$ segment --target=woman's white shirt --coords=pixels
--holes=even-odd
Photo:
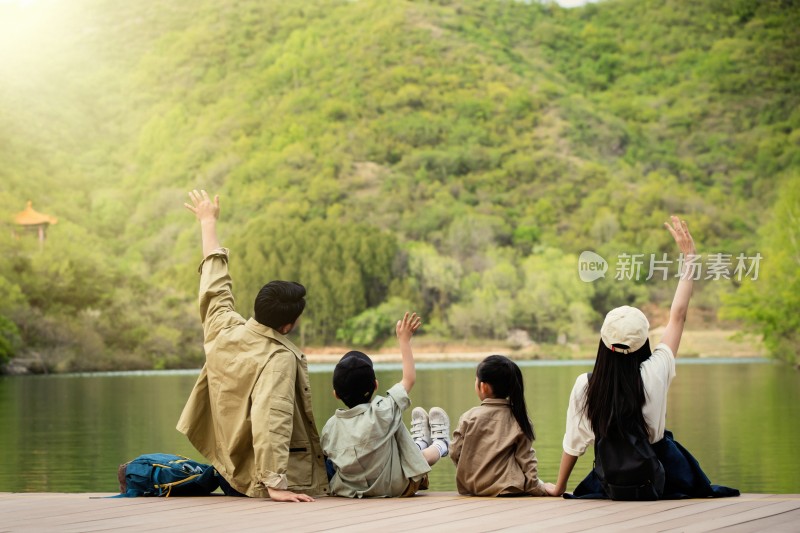
[[[646,400],[643,409],[643,415],[649,431],[651,444],[657,442],[664,437],[667,404],[667,393],[670,385],[675,376],[675,359],[671,350],[666,344],[660,343],[654,349],[651,356],[639,366],[645,392]],[[581,374],[577,379],[571,393],[567,412],[566,429],[563,441],[563,451],[574,456],[583,456],[588,446],[593,445],[595,438],[589,421],[586,417],[583,409],[588,382],[588,374]]]

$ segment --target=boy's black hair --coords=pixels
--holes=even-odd
[[[343,356],[336,366],[333,373],[333,387],[338,397],[350,408],[363,403],[369,403],[372,395],[375,390],[375,374],[372,361],[366,354],[358,351],[350,351]]]
[[[534,428],[528,416],[524,395],[524,384],[521,372],[518,365],[505,356],[499,355],[490,355],[478,365],[476,373],[479,382],[487,383],[491,386],[494,397],[502,399],[507,398],[510,402],[510,407],[513,415],[524,435],[533,442],[535,438]]]
[[[282,281],[272,281],[262,287],[255,299],[254,308],[255,320],[261,324],[275,329],[279,329],[287,324],[293,324],[304,311],[306,290],[304,286],[296,282]]]

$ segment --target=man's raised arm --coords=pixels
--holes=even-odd
[[[215,337],[221,329],[232,323],[241,323],[245,320],[236,313],[232,291],[232,283],[227,268],[227,251],[221,247],[217,234],[216,226],[220,211],[219,196],[215,196],[213,202],[205,190],[194,190],[189,193],[191,203],[184,204],[187,209],[194,213],[201,226],[203,257],[199,290],[199,307],[206,342]],[[211,260],[215,252],[222,260]]]
[[[198,191],[194,190],[188,193],[192,203],[184,203],[185,207],[194,213],[201,226],[202,237],[203,257],[205,258],[220,246],[216,230],[216,223],[220,213],[219,200],[219,195],[215,196],[213,202],[205,190]]]

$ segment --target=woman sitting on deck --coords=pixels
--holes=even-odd
[[[593,372],[579,376],[571,393],[556,493],[564,494],[568,480],[579,456],[583,455],[589,445],[595,443],[595,467],[569,497],[635,500],[738,496],[739,490],[712,485],[692,455],[673,439],[671,433],[665,429],[667,392],[675,373],[675,361],[692,292],[692,273],[687,264],[696,256],[695,246],[685,221],[672,216],[672,224],[665,223],[685,259],[679,282],[661,343],[651,352],[648,338],[650,325],[643,313],[634,307],[623,306],[609,312],[603,323],[597,357]]]

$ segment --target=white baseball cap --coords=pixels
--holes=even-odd
[[[623,306],[614,309],[607,314],[600,332],[602,340],[606,347],[612,351],[627,354],[638,350],[648,341],[649,329],[649,323],[646,317],[639,309],[628,306]],[[627,346],[628,348],[615,347],[614,344]]]

